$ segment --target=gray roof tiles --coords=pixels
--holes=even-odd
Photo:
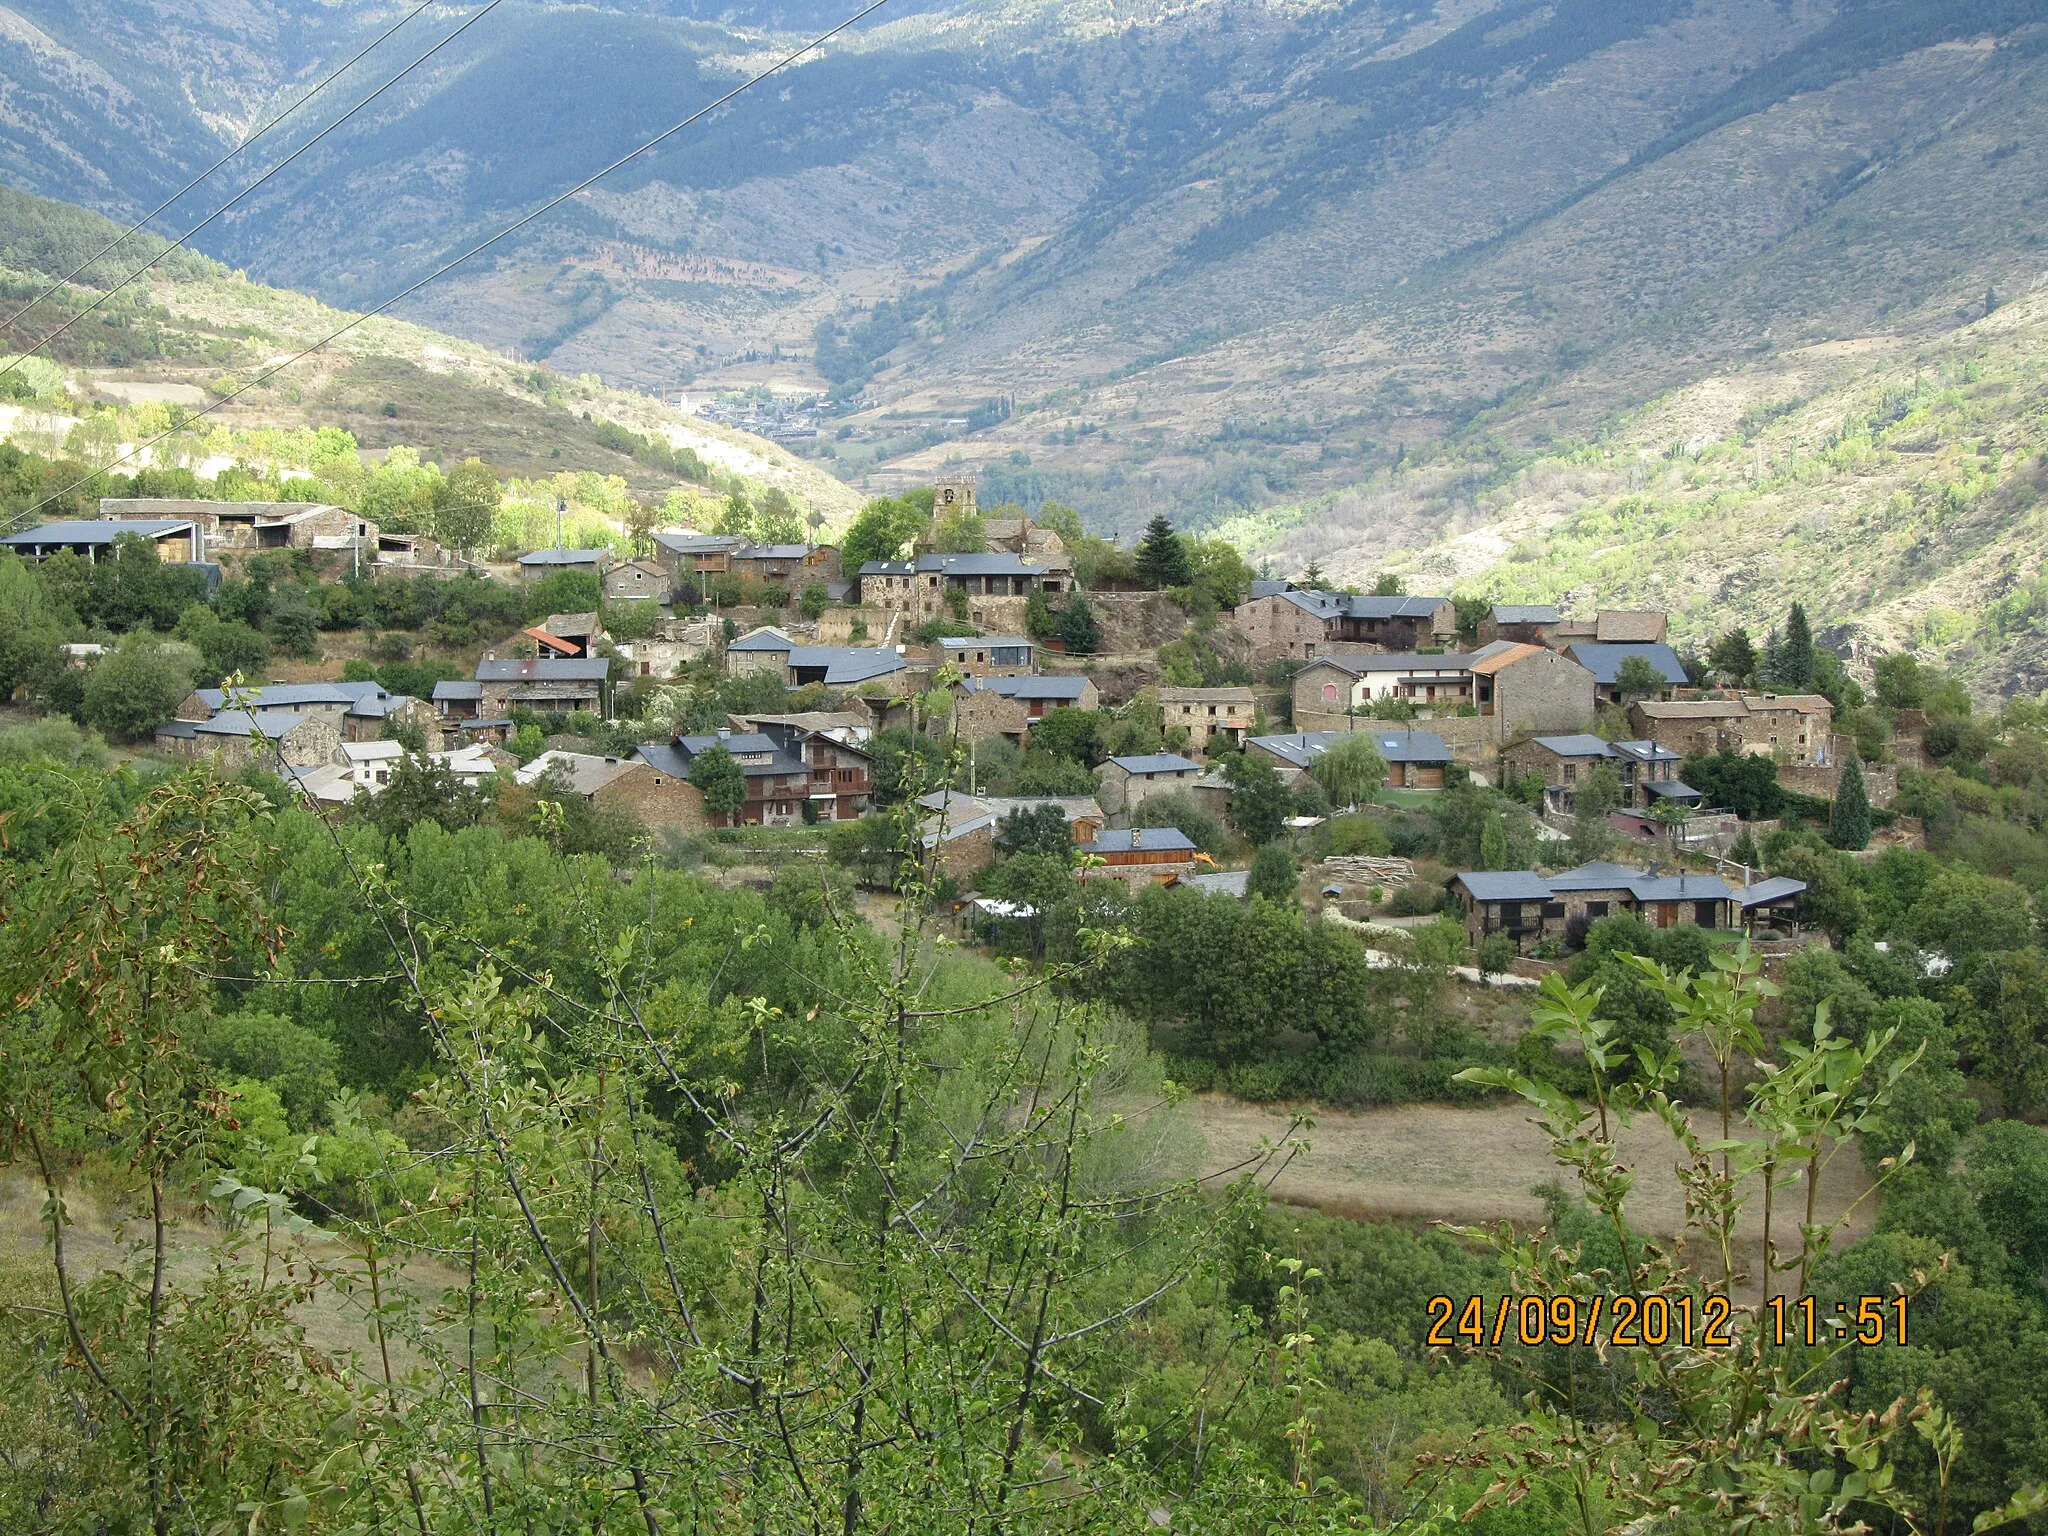
[[[1111,757],[1108,761],[1132,775],[1141,776],[1171,773],[1198,773],[1201,766],[1186,758],[1175,754],[1151,754],[1147,755]]]
[[[601,682],[609,676],[609,662],[604,658],[488,658],[477,663],[476,678],[479,682],[506,681]]]
[[[1639,656],[1650,662],[1668,684],[1683,685],[1687,680],[1685,670],[1676,654],[1667,643],[1613,643],[1585,642],[1568,646],[1566,654],[1593,673],[1597,683],[1611,687],[1617,682],[1621,665],[1629,656]]]

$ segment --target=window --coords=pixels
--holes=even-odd
[[[1591,920],[1596,920],[1604,917],[1609,914],[1611,903],[1607,901],[1591,901],[1586,904],[1586,915]]]

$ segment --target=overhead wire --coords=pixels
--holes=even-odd
[[[530,224],[599,181],[737,98],[749,89],[808,55],[885,5],[890,0],[869,0],[856,12],[612,162],[422,276],[371,309],[356,314],[315,341],[170,427],[28,507],[11,521],[18,522],[38,512],[223,407],[308,356],[332,344],[370,319],[376,318],[432,282]]]
[[[352,66],[439,0],[425,0],[341,64],[285,110],[262,125],[100,249],[57,279],[0,322],[0,331],[8,330],[27,314],[144,228],[147,224],[312,101]]]
[[[151,258],[34,344],[12,356],[0,370],[0,378],[57,339],[77,323],[93,313],[191,239],[331,135],[498,7],[505,0],[489,0],[476,12],[315,135]]]

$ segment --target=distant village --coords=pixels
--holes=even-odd
[[[259,681],[196,690],[154,736],[164,755],[279,766],[313,802],[332,810],[383,792],[408,756],[471,785],[502,775],[628,812],[652,832],[842,824],[876,814],[878,737],[895,730],[945,738],[968,756],[968,779],[922,797],[918,856],[938,862],[965,913],[1015,914],[1016,904],[979,897],[976,880],[999,856],[1005,824],[1027,812],[1058,813],[1087,878],[1244,892],[1247,878],[1143,811],[1150,800],[1179,795],[1224,820],[1241,785],[1229,763],[1254,758],[1291,789],[1347,737],[1368,740],[1382,776],[1371,795],[1412,804],[1467,784],[1506,790],[1528,807],[1541,856],[1525,869],[1452,869],[1445,887],[1476,951],[1496,934],[1531,954],[1599,916],[1632,911],[1656,928],[1684,924],[1789,938],[1801,931],[1801,882],[1761,878],[1736,811],[1684,779],[1687,760],[1729,754],[1760,763],[1792,795],[1831,801],[1852,749],[1826,696],[1718,686],[1672,649],[1663,612],[1490,604],[1395,591],[1368,594],[1262,577],[1208,621],[1202,643],[1244,680],[1189,687],[1168,681],[1159,653],[1187,627],[1157,591],[1083,590],[1065,541],[1027,515],[980,515],[972,478],[933,488],[940,511],[977,520],[985,547],[969,554],[914,547],[845,569],[838,546],[657,530],[633,559],[594,549],[537,548],[491,575],[530,584],[562,570],[588,573],[601,600],[589,610],[548,614],[420,698],[368,681]],[[66,551],[96,562],[128,535],[214,574],[253,552],[303,550],[332,575],[462,575],[472,567],[418,535],[391,536],[339,506],[108,499],[98,519],[44,524],[0,541],[30,562]],[[596,752],[573,730],[552,730],[537,756],[512,751],[522,721],[613,720],[616,691],[706,672],[779,684],[799,706],[732,712],[719,724]],[[1092,793],[983,794],[972,769],[978,753],[1023,750],[1071,710],[1156,719],[1156,750],[1113,753],[1092,765]],[[1310,896],[1372,926],[1407,860],[1330,858],[1303,876]],[[1105,640],[1092,655],[1074,654],[1044,615],[1079,600],[1101,621]],[[1598,783],[1597,820],[1615,856],[1561,868],[1585,834],[1583,795]],[[707,606],[720,587],[822,594],[822,603]],[[1895,768],[1867,767],[1867,794],[1881,806],[1895,787]],[[604,616],[631,612],[634,639],[610,635]],[[1287,821],[1301,835],[1349,806]],[[730,788],[710,788],[707,757]]]

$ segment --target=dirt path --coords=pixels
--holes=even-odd
[[[1470,1107],[1412,1104],[1360,1112],[1322,1110],[1305,1136],[1312,1149],[1294,1158],[1272,1187],[1276,1198],[1355,1219],[1439,1220],[1457,1223],[1509,1220],[1536,1226],[1545,1218],[1538,1186],[1567,1179],[1550,1159],[1544,1137],[1521,1105]],[[1668,1237],[1684,1227],[1683,1191],[1675,1172],[1679,1146],[1662,1124],[1646,1117],[1635,1123],[1622,1140],[1623,1159],[1637,1175],[1628,1210],[1636,1227]],[[1194,1104],[1195,1121],[1206,1138],[1205,1170],[1226,1167],[1244,1158],[1262,1137],[1278,1142],[1286,1136],[1290,1116],[1282,1107],[1249,1105],[1210,1094]],[[1823,1216],[1839,1215],[1870,1188],[1854,1146],[1839,1151],[1821,1182],[1817,1211]],[[1752,1269],[1760,1257],[1761,1205],[1753,1199],[1738,1228]],[[1781,1208],[1774,1220],[1774,1237],[1781,1254],[1797,1241],[1798,1213]],[[1874,1197],[1856,1205],[1847,1238],[1868,1232],[1877,1212]],[[1695,1116],[1703,1137],[1719,1139],[1718,1117]]]

